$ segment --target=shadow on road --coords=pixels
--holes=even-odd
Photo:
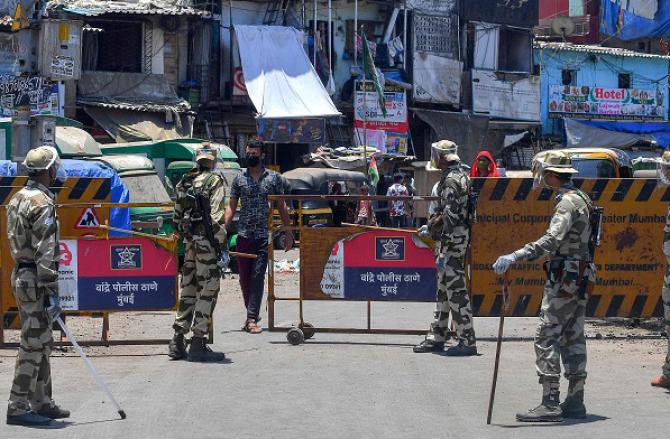
[[[603,421],[611,419],[608,417],[597,415],[587,415],[586,419],[566,419],[562,422],[548,422],[524,423],[518,422],[514,424],[490,424],[493,426],[510,429],[523,428],[551,428],[564,427]]]
[[[350,341],[346,342],[342,341],[315,341],[311,340],[303,344],[300,346],[317,345],[340,345],[363,346],[372,346],[395,347],[406,348],[415,346],[415,344],[405,343],[396,343],[358,342]],[[292,346],[286,341],[269,341],[268,344],[279,345],[283,345]]]

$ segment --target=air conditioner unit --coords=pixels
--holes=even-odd
[[[83,22],[78,20],[55,20],[47,19],[41,21],[38,56],[39,70],[41,76],[53,80],[78,80],[81,76],[82,32]]]

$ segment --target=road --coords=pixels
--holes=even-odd
[[[71,350],[54,352],[52,359],[54,394],[58,403],[73,412],[68,422],[58,422],[46,430],[0,425],[1,438],[216,438],[239,437],[278,438],[422,438],[432,437],[521,438],[574,438],[661,437],[668,432],[670,392],[649,387],[649,380],[660,371],[667,340],[648,336],[658,335],[658,329],[635,329],[599,322],[588,327],[589,371],[586,398],[589,416],[586,420],[555,425],[516,424],[513,414],[539,404],[540,390],[534,370],[532,338],[536,319],[507,319],[506,334],[515,340],[504,343],[493,425],[485,424],[498,320],[493,318],[475,318],[481,356],[457,359],[435,354],[413,354],[412,347],[421,337],[405,336],[320,334],[299,347],[286,344],[285,333],[264,331],[262,335],[250,335],[239,330],[245,315],[236,278],[225,280],[216,314],[214,348],[225,352],[229,358],[226,364],[197,364],[168,361],[166,346],[126,346],[85,348],[129,417],[119,421],[116,411],[88,374],[82,361]],[[111,338],[170,337],[172,316],[168,313],[116,314],[111,320]],[[385,304],[373,306],[373,326],[426,328],[432,312],[430,304]],[[306,319],[318,325],[364,326],[364,305],[348,303],[311,303],[306,306]],[[0,394],[8,396],[13,372],[15,350],[0,350]],[[92,338],[101,325],[98,319],[69,319],[71,327],[83,338]],[[297,274],[279,274],[278,287],[280,294],[295,294],[298,278]],[[297,319],[297,306],[285,303],[278,311],[278,320],[286,324]],[[628,339],[626,335],[644,336]]]

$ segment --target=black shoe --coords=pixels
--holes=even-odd
[[[525,413],[518,413],[516,416],[517,421],[522,422],[563,422],[563,416],[561,408],[557,405],[553,406],[541,404],[537,407]]]
[[[56,405],[52,407],[48,407],[37,411],[37,414],[41,416],[53,419],[57,419],[68,418],[70,417],[70,411],[62,409]]]
[[[185,342],[183,334],[175,334],[169,343],[169,349],[168,356],[173,360],[178,360],[186,358],[188,354],[186,349]]]
[[[426,339],[421,342],[421,343],[413,347],[413,352],[418,353],[439,352],[443,351],[444,347],[444,342],[436,342]]]
[[[29,411],[25,413],[20,415],[7,415],[6,422],[9,425],[36,426],[42,426],[50,424],[53,421],[50,418],[42,416],[38,414],[33,411]]]
[[[203,337],[199,337],[193,336],[192,338],[187,360],[190,362],[221,362],[225,360],[225,353],[213,352],[206,344],[206,339]]]
[[[566,399],[566,401],[560,404],[560,409],[561,407],[563,417],[571,419],[582,419],[586,418],[586,408],[582,401],[573,402]]]
[[[477,349],[475,345],[470,347],[462,344],[460,342],[457,346],[453,346],[446,350],[445,355],[448,356],[462,357],[465,356],[472,356],[477,355]]]

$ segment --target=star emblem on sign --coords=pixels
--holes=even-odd
[[[388,239],[386,243],[381,245],[383,246],[384,252],[384,257],[394,257],[398,256],[397,250],[399,246],[399,245],[395,243],[392,239]]]
[[[134,260],[135,252],[131,251],[128,247],[125,247],[122,251],[118,252],[118,256],[120,257],[120,264],[123,265],[134,265]]]

